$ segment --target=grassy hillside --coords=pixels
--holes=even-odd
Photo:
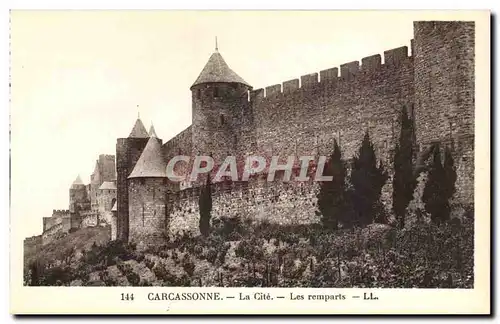
[[[42,266],[48,267],[64,261],[67,256],[73,254],[77,256],[81,254],[84,250],[89,250],[94,243],[97,245],[105,245],[110,239],[110,226],[105,227],[92,227],[79,229],[73,232],[60,237],[45,245],[25,248],[24,255],[24,264],[26,269],[31,263],[36,262]]]
[[[327,231],[316,225],[285,227],[266,223],[256,224],[246,223],[233,219],[226,219],[213,226],[208,236],[188,237],[177,237],[140,251],[133,246],[107,241],[107,236],[95,229],[77,234],[78,247],[87,249],[79,256],[71,254],[71,238],[65,238],[47,247],[45,258],[61,258],[49,268],[36,267],[34,276],[28,275],[25,283],[36,285],[85,285],[184,286],[342,287],[416,287],[473,288],[473,221],[466,218],[463,223],[451,222],[438,226],[426,223],[418,223],[411,227],[400,230],[381,224],[373,224],[361,229]],[[58,246],[65,246],[59,253]]]

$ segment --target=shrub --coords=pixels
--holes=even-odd
[[[431,219],[435,224],[440,224],[449,220],[450,214],[449,195],[452,190],[447,182],[447,174],[452,172],[445,170],[441,162],[441,155],[439,146],[434,150],[433,161],[428,173],[428,177],[422,197],[426,211],[431,215]]]
[[[214,264],[217,259],[218,253],[214,248],[212,248],[208,250],[206,256],[207,261],[213,264]]]
[[[226,256],[227,253],[230,248],[231,245],[229,243],[225,243],[227,244],[224,244],[221,251],[220,251],[218,256],[219,264],[224,264]]]
[[[140,281],[140,279],[139,275],[134,272],[129,272],[126,276],[127,279],[132,286],[138,286]]]
[[[254,262],[259,260],[263,258],[264,254],[261,242],[260,242],[255,239],[250,239],[252,240],[242,240],[238,245],[235,251],[236,256],[240,257],[245,258],[248,260],[252,260]]]
[[[146,267],[151,270],[152,270],[155,265],[155,262],[153,260],[149,259],[145,259],[144,264],[145,262]]]
[[[193,274],[195,269],[195,265],[194,263],[189,256],[185,255],[182,262],[182,266],[185,272],[191,277]]]
[[[112,278],[106,270],[101,272],[100,273],[100,279],[104,282],[106,286],[116,286],[117,284],[116,280]]]

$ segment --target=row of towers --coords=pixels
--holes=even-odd
[[[127,138],[118,138],[116,146],[117,162],[116,166],[117,176],[117,205],[112,208],[116,210],[116,238],[123,241],[128,241],[130,234],[135,235],[136,223],[143,227],[151,222],[151,214],[160,219],[166,219],[166,166],[162,152],[162,140],[157,138],[153,125],[148,133],[139,117]]]
[[[117,199],[116,237],[120,240],[137,242],[163,235],[168,225],[167,212],[167,192],[169,187],[166,172],[166,162],[162,146],[162,140],[157,137],[153,125],[148,133],[139,117],[127,138],[119,138],[116,145]],[[216,48],[191,88],[192,96],[192,155],[211,155],[216,163],[221,163],[226,156],[237,152],[237,139],[241,117],[249,109],[248,92],[253,88],[233,71],[229,67]]]

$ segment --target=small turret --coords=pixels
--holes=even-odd
[[[162,152],[162,141],[154,136],[151,136],[142,154],[130,175],[128,178],[129,184],[129,240],[136,243],[148,245],[163,237],[167,228],[166,202],[167,200],[167,183],[166,164]]]
[[[116,176],[117,198],[117,239],[126,242],[128,241],[129,224],[128,215],[129,210],[128,187],[128,181],[127,179],[140,157],[144,148],[149,140],[149,135],[139,117],[138,117],[130,133],[129,137],[117,139],[116,150]]]
[[[79,174],[72,184],[69,190],[69,208],[70,212],[75,212],[90,209],[90,202],[87,193],[87,189],[80,177]]]

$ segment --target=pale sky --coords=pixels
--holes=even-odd
[[[214,49],[214,37],[218,37],[219,51],[231,68],[256,89],[285,81],[375,54],[400,46],[409,46],[413,33],[413,20],[419,20],[419,13],[321,12],[248,12],[88,11],[14,11],[11,16],[11,123],[12,131],[11,216],[22,223],[24,236],[41,234],[43,217],[49,217],[54,209],[68,209],[68,189],[79,173],[87,184],[99,154],[115,154],[116,138],[127,137],[137,117],[137,104],[146,129],[153,122],[158,136],[166,141],[191,124],[191,97],[190,88]]]

